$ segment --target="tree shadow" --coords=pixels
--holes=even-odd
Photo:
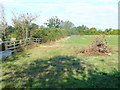
[[[22,52],[17,52],[12,54],[11,56],[4,58],[2,58],[2,62],[9,62],[19,60],[20,57],[29,57],[30,56],[30,52],[29,54],[24,51],[20,51]]]
[[[12,78],[4,79],[3,82],[6,83],[7,83],[5,87],[7,88],[10,87],[19,87],[36,88],[56,88],[54,87],[61,88],[98,88],[116,88],[118,83],[116,78],[111,75],[104,72],[98,72],[99,70],[95,68],[93,67],[95,66],[85,64],[82,60],[73,56],[56,56],[51,58],[50,58],[46,60],[39,59],[35,60],[32,62],[26,65],[27,68],[22,71],[21,70],[15,71],[17,72],[12,75],[14,77]],[[21,83],[20,85],[19,83],[19,79]],[[7,82],[9,81],[10,83]]]

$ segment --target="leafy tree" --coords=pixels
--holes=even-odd
[[[32,37],[33,32],[34,34],[35,29],[38,29],[39,27],[40,26],[34,23],[32,23],[28,28],[28,37]]]
[[[43,24],[47,25],[47,27],[52,28],[60,28],[60,26],[63,21],[61,20],[60,20],[57,16],[53,17],[46,21],[48,22]]]
[[[74,24],[73,23],[69,21],[66,21],[61,23],[61,28],[66,29],[70,29],[74,28]]]
[[[112,28],[108,28],[110,29],[105,29],[105,31],[104,31],[106,35],[110,35],[110,33],[112,30]]]
[[[120,30],[117,29],[113,29],[111,32],[112,35],[120,35]]]
[[[77,27],[77,31],[78,31],[80,35],[85,35],[86,31],[86,30],[90,29],[86,26],[84,25],[80,26]]]
[[[99,29],[96,33],[98,34],[96,35],[102,35],[104,31],[103,31]]]
[[[6,30],[5,37],[6,35],[6,40],[10,40],[11,33],[12,35],[15,31],[15,28],[11,26],[7,26],[5,30]]]
[[[95,28],[90,28],[89,30],[92,35],[95,35],[97,33],[97,29]]]

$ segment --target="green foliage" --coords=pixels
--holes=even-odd
[[[46,21],[48,22],[43,24],[47,25],[47,27],[52,28],[59,28],[61,23],[63,22],[56,16],[54,17],[53,17]]]
[[[32,32],[33,32],[34,29],[38,28],[38,25],[37,25],[33,23],[32,22],[36,20],[38,17],[39,16],[34,16],[30,13],[26,13],[24,14],[15,15],[14,13],[14,17],[12,19],[13,25],[15,29],[15,31],[18,37],[17,38],[21,39],[22,38],[26,38],[30,37]]]
[[[10,40],[10,38],[22,39],[28,37],[30,37],[43,38],[43,42],[47,42],[54,41],[60,38],[71,35],[117,35],[119,34],[120,36],[120,30],[116,29],[108,28],[110,29],[105,29],[104,31],[100,30],[98,30],[95,28],[88,28],[88,27],[84,25],[76,27],[75,27],[73,23],[69,21],[64,21],[60,20],[57,16],[50,18],[47,23],[44,24],[47,25],[48,28],[42,27],[44,26],[38,27],[40,26],[34,23],[31,22],[33,21],[38,17],[36,16],[31,16],[33,15],[26,13],[28,14],[23,14],[16,16],[15,14],[12,20],[13,22],[13,26],[5,26],[7,27],[3,29],[5,29],[1,36],[5,36],[3,38],[7,40]]]
[[[82,26],[78,26],[77,29],[78,33],[81,35],[120,35],[120,30],[116,29],[108,28],[110,29],[105,29],[104,31],[100,30],[98,30],[95,28],[90,28],[90,29],[87,27],[83,25]]]
[[[90,28],[90,29],[83,25],[76,28],[75,26],[74,28],[72,23],[71,25],[67,22],[62,26],[64,27],[58,28],[48,28],[41,26],[40,28],[37,24],[33,23],[30,26],[29,24],[28,31],[28,36],[31,37],[39,38],[43,38],[43,42],[47,42],[54,41],[63,37],[71,35],[118,35],[119,31],[118,29],[106,29],[105,31],[99,30],[98,30],[95,28]],[[10,26],[9,26],[5,29],[6,33],[6,40],[10,40],[10,38],[14,38],[18,39],[25,38],[25,32],[24,33],[22,32],[20,27],[16,27],[18,28]],[[71,26],[69,27],[66,26]],[[24,37],[22,37],[23,35]]]
[[[69,21],[64,21],[66,22],[62,22],[60,26],[62,27],[60,28],[66,29],[70,29],[74,28],[74,24],[73,23]]]
[[[63,29],[55,28],[50,28],[40,27],[38,30],[37,28],[33,34],[33,37],[38,38],[43,38],[43,42],[47,42],[54,41],[68,35],[68,34],[67,30]]]

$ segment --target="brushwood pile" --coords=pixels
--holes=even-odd
[[[105,36],[101,36],[103,37],[98,37],[93,41],[91,45],[90,45],[86,48],[81,49],[80,52],[81,53],[83,53],[90,56],[92,55],[96,55],[94,56],[99,55],[106,55],[111,56],[111,48],[109,47],[105,38]]]

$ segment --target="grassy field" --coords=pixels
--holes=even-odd
[[[45,88],[43,87],[52,88],[56,87],[65,88],[83,88],[98,87],[103,88],[101,87],[110,88],[117,88],[118,86],[118,79],[117,75],[118,69],[118,38],[116,37],[106,37],[107,40],[110,47],[111,45],[112,49],[112,55],[110,56],[86,56],[82,54],[78,53],[80,49],[88,46],[96,38],[92,37],[68,37],[67,39],[63,39],[57,42],[55,42],[48,44],[42,44],[37,47],[27,50],[23,52],[18,52],[12,56],[9,57],[3,60],[2,67],[3,65],[2,72],[3,75],[2,80],[2,84],[3,88],[7,88],[12,87],[21,88],[25,87],[30,88]]]

